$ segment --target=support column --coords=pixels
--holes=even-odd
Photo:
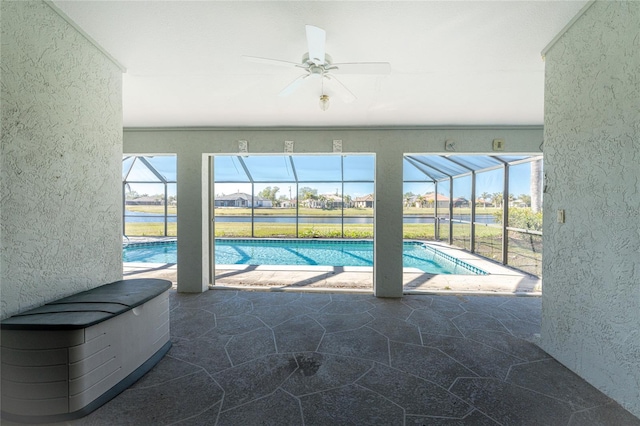
[[[470,235],[470,252],[475,253],[476,244],[475,237],[475,232],[476,210],[476,174],[474,170],[471,173],[471,207],[470,220],[471,224]]]
[[[507,226],[508,228],[509,206],[509,165],[504,163],[504,179],[503,194],[502,225],[503,229],[502,230],[503,234],[502,245],[502,263],[506,265],[508,262],[508,242],[509,240]]]
[[[449,240],[448,244],[453,246],[453,234],[454,230],[453,221],[453,193],[454,195],[453,186],[453,178],[449,176],[449,233]]]
[[[177,221],[178,232],[177,253],[178,269],[177,273],[178,287],[178,292],[195,293],[203,292],[208,289],[208,262],[204,257],[208,255],[207,250],[202,249],[209,243],[205,240],[209,230],[205,226],[208,222],[208,217],[204,217],[203,213],[208,209],[208,205],[203,207],[203,200],[208,192],[203,190],[207,180],[208,167],[201,153],[177,153],[177,191],[180,201],[179,211]]]
[[[168,234],[168,204],[168,186],[166,182],[164,182],[164,236],[166,237]]]
[[[438,182],[434,180],[434,239],[439,242],[439,228],[438,207]]]
[[[403,293],[403,266],[402,262],[403,248],[403,213],[402,209],[403,185],[403,153],[394,151],[383,154],[379,152],[376,156],[374,232],[374,295],[378,297],[401,297]]]
[[[215,286],[215,229],[216,225],[215,220],[215,205],[214,156],[203,156],[203,160],[206,164],[207,171],[203,176],[203,186],[209,190],[202,192],[206,194],[206,199],[203,199],[202,205],[203,229],[208,229],[208,240],[203,242],[204,251],[202,256],[205,260],[203,263],[203,277],[208,277],[208,283]]]

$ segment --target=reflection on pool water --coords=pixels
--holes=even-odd
[[[312,265],[335,266],[373,266],[373,242],[369,240],[314,240],[296,239],[282,240],[254,239],[215,239],[215,255],[216,265],[231,264],[254,265]],[[485,272],[462,261],[439,251],[425,243],[417,241],[404,241],[403,266],[407,268],[416,268],[427,273],[438,274],[486,274]],[[123,249],[123,262],[177,263],[177,250],[176,241],[135,244],[131,244]]]

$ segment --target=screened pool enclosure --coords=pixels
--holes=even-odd
[[[123,180],[123,235],[138,236],[177,236],[177,205],[176,156],[127,156],[123,158],[122,176]]]
[[[405,203],[404,208],[404,238],[432,239],[445,242],[482,256],[517,268],[537,276],[541,276],[542,252],[542,156],[434,155],[405,155],[403,173]],[[428,235],[420,234],[414,235],[408,226],[407,218],[425,213],[430,214],[433,225],[424,230]]]
[[[373,238],[374,155],[353,155],[235,156],[214,156],[214,191],[215,237],[243,237],[348,238]]]
[[[542,156],[439,155],[405,154],[403,164],[403,195],[397,199],[403,203],[403,238],[409,239],[441,241],[539,276],[541,272],[542,230]],[[373,238],[375,206],[375,155],[361,154],[307,155],[235,155],[213,156],[210,206],[215,225],[215,237],[286,238]],[[176,187],[175,156],[126,156],[123,161],[124,235],[176,236],[177,198]]]

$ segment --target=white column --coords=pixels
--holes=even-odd
[[[403,188],[403,156],[402,151],[394,151],[376,154],[375,194],[374,251],[374,295],[378,297],[401,297],[403,292],[403,268],[402,264],[403,244],[402,200]]]
[[[204,274],[204,266],[209,263],[204,258],[207,254],[203,249],[204,240],[209,232],[203,226],[203,193],[204,188],[203,181],[203,158],[201,152],[178,152],[177,159],[177,184],[178,206],[177,222],[178,232],[178,264],[177,279],[179,292],[196,293],[202,292],[208,289],[208,273]]]

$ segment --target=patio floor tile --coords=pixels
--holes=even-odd
[[[473,426],[478,425],[564,425],[571,426],[612,425],[640,426],[640,420],[550,357],[533,343],[540,330],[540,297],[405,295],[401,300],[376,298],[363,294],[331,293],[285,293],[278,291],[211,290],[198,295],[170,292],[171,350],[144,378],[86,417],[63,425],[251,425],[255,424],[328,425],[336,424]]]

